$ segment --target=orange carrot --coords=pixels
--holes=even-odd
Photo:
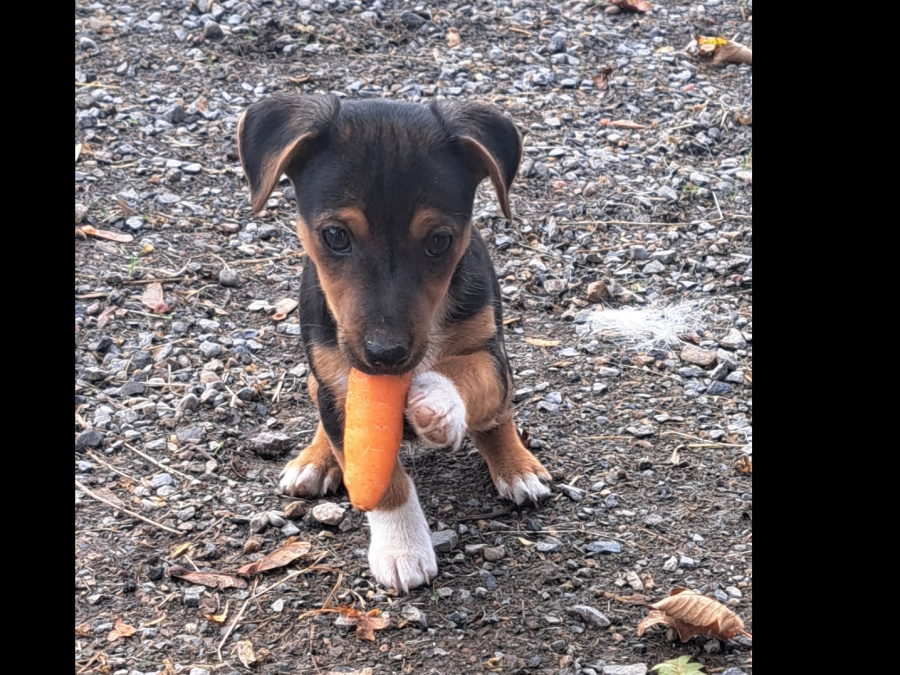
[[[411,379],[411,373],[398,376],[384,375],[372,376],[351,368],[349,375],[345,408],[344,449],[344,483],[348,491],[352,506],[361,511],[369,511],[379,503],[387,490],[395,467],[403,433],[403,416]]]

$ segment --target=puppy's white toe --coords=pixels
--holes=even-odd
[[[432,370],[415,376],[412,381],[407,401],[406,417],[425,446],[435,448],[450,447],[457,450],[466,434],[466,411],[465,406],[454,384],[447,378]]]
[[[550,488],[534,473],[528,473],[516,477],[509,482],[501,478],[496,479],[495,485],[501,497],[511,500],[520,505],[527,500],[537,503],[551,494]]]
[[[294,496],[307,497],[312,497],[324,495],[329,491],[338,487],[339,477],[336,477],[332,471],[324,471],[313,464],[303,464],[295,460],[287,464],[281,473],[280,488],[283,493]]]
[[[380,584],[407,592],[411,589],[426,584],[437,575],[437,563],[428,526],[411,480],[409,496],[404,506],[388,511],[372,511],[367,514],[371,530],[371,541],[369,549],[369,563],[372,574]]]

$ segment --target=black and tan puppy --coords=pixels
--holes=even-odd
[[[474,194],[481,180],[489,177],[504,214],[509,218],[508,192],[521,161],[522,143],[516,127],[498,112],[476,104],[441,102],[425,105],[380,101],[342,102],[334,96],[276,96],[251,105],[237,127],[239,154],[250,186],[252,209],[261,210],[282,174],[288,175],[296,190],[299,236],[308,257],[302,280],[300,315],[303,342],[310,366],[309,392],[319,411],[320,423],[312,443],[282,471],[281,488],[290,495],[312,497],[341,485],[344,399],[350,366],[370,374],[414,373],[406,409],[407,431],[431,448],[458,447],[467,433],[484,458],[499,494],[518,503],[547,497],[549,473],[523,445],[513,423],[510,398],[511,374],[504,347],[500,290],[486,246],[471,222]],[[367,514],[371,528],[370,567],[378,582],[404,590],[425,584],[438,573],[430,533],[413,484],[398,462],[388,491],[376,510]]]

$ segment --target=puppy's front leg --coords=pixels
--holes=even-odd
[[[550,490],[545,483],[551,479],[550,474],[522,443],[512,419],[506,373],[501,371],[494,357],[485,351],[442,358],[432,370],[414,376],[407,404],[406,415],[416,432],[426,445],[433,447],[458,446],[467,432],[471,434],[474,444],[487,462],[494,483],[501,496],[520,504],[527,500],[536,502],[550,495]]]
[[[437,575],[437,563],[430,532],[413,483],[398,461],[387,492],[376,509],[367,513],[371,531],[371,538],[369,550],[369,566],[376,580],[383,585],[405,591],[426,584]]]

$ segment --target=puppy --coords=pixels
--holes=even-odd
[[[458,448],[467,434],[485,460],[499,494],[519,504],[548,497],[550,475],[522,443],[512,420],[511,375],[504,344],[500,288],[485,245],[471,221],[475,189],[488,177],[505,216],[511,218],[508,193],[521,161],[522,139],[515,126],[498,112],[477,104],[441,101],[426,105],[375,100],[342,102],[335,96],[275,96],[251,105],[239,120],[237,136],[240,159],[250,185],[252,209],[260,211],[283,173],[289,177],[296,191],[299,237],[308,256],[303,273],[299,307],[303,342],[310,368],[308,390],[321,418],[313,440],[282,472],[281,489],[292,496],[315,497],[337,488],[342,483],[343,412],[349,368],[372,374],[414,373],[405,412],[405,433],[432,448]],[[371,531],[369,566],[378,583],[405,591],[429,582],[438,572],[429,529],[412,482],[398,461],[385,498],[367,515]]]

